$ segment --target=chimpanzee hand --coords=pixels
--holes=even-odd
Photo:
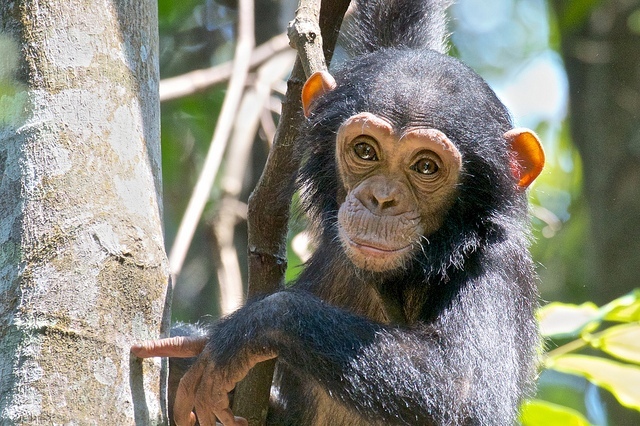
[[[201,426],[215,425],[216,416],[224,426],[244,426],[248,424],[244,418],[234,416],[229,406],[228,393],[245,377],[249,370],[258,363],[275,357],[275,354],[248,356],[244,361],[234,362],[225,369],[213,362],[210,351],[205,347],[195,364],[183,377],[179,385],[174,406],[174,420],[178,426],[195,424],[195,417],[192,411],[195,406],[197,417]]]
[[[188,357],[199,355],[198,359],[182,378],[178,387],[173,412],[175,421],[178,426],[195,424],[196,416],[193,411],[194,406],[197,413],[197,418],[201,426],[213,426],[217,417],[224,426],[244,426],[248,424],[244,418],[234,416],[229,406],[228,392],[232,390],[238,382],[244,378],[250,369],[258,363],[276,357],[274,353],[244,356],[242,361],[233,362],[228,367],[222,368],[213,362],[210,349],[205,346],[207,342],[207,337],[175,337],[144,342],[133,346],[132,353],[137,356],[143,358],[155,356]]]

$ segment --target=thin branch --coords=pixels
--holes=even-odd
[[[543,358],[545,363],[568,353],[576,351],[580,349],[589,345],[589,342],[581,338],[572,341],[561,346],[544,354]]]
[[[330,43],[329,48],[321,45],[320,32],[314,29],[316,36],[295,36],[302,34],[304,29],[297,29],[296,23],[292,24],[290,32],[296,39],[293,43],[299,48],[297,60],[288,83],[288,89],[274,143],[260,180],[249,200],[249,296],[273,292],[282,286],[284,273],[286,266],[286,233],[289,215],[289,208],[294,189],[294,183],[299,165],[293,153],[293,146],[303,122],[301,103],[301,88],[307,78],[303,68],[307,68],[310,74],[321,69],[327,69],[326,65],[304,65],[299,57],[304,56],[306,60],[316,64],[324,63],[324,57],[329,58],[335,45],[342,18],[349,4],[348,0],[325,1],[323,33]],[[307,21],[312,15],[318,20],[319,0],[301,0],[298,15],[299,21]],[[306,24],[305,28],[319,28],[315,26]],[[320,55],[311,59],[310,54]]]
[[[220,293],[220,312],[222,316],[228,315],[236,310],[241,306],[243,299],[243,288],[240,264],[234,244],[235,227],[238,221],[238,218],[236,210],[237,206],[232,201],[236,201],[233,197],[229,196],[222,199],[220,203],[220,209],[214,226],[214,230],[219,249],[219,256],[220,262],[217,269],[218,282]]]
[[[592,342],[596,341],[607,332],[607,328],[596,333],[582,333],[579,338],[569,342],[550,351],[544,354],[543,361],[546,363],[566,354],[577,351],[587,346],[592,346]]]
[[[181,223],[169,257],[170,270],[174,277],[174,281],[180,272],[197,225],[210,195],[211,189],[227,144],[236,113],[240,102],[249,70],[251,54],[255,43],[254,36],[253,0],[239,0],[239,7],[238,38],[235,53],[232,74],[227,91],[204,165]]]
[[[206,69],[196,70],[174,77],[164,79],[160,81],[160,101],[162,102],[187,96],[207,89],[217,84],[223,83],[231,78],[233,71],[233,62],[229,61]],[[273,56],[290,49],[287,34],[281,34],[274,37],[254,49],[251,55],[249,69],[253,70],[261,65]]]
[[[249,90],[245,92],[236,117],[224,176],[221,182],[224,194],[220,203],[221,207],[214,227],[220,252],[220,263],[217,269],[218,281],[220,292],[220,303],[221,315],[228,315],[239,307],[243,299],[243,289],[241,275],[237,253],[233,243],[237,218],[233,211],[229,211],[230,201],[236,201],[241,191],[245,169],[254,139],[257,124],[253,118],[256,114],[253,110],[262,108],[257,102],[255,90]]]

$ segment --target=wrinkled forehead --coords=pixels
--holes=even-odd
[[[447,136],[437,129],[428,127],[423,124],[418,126],[403,128],[398,126],[392,121],[384,117],[368,112],[361,112],[347,118],[340,126],[338,130],[338,139],[352,139],[358,136],[363,135],[371,136],[375,138],[383,138],[395,141],[395,143],[400,143],[407,142],[418,139],[441,139]]]

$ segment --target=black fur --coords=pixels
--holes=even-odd
[[[445,1],[366,1],[354,39],[360,41],[360,54],[335,75],[339,87],[318,100],[299,141],[303,161],[299,181],[306,209],[317,226],[318,248],[293,288],[247,304],[238,312],[214,326],[211,336],[212,359],[224,367],[243,354],[274,350],[280,355],[269,424],[290,425],[507,425],[515,423],[519,404],[532,388],[538,340],[534,311],[537,301],[533,268],[528,250],[527,201],[509,171],[509,156],[503,134],[513,127],[508,113],[484,81],[466,66],[443,54]],[[347,117],[365,110],[387,118],[399,128],[430,127],[443,131],[458,148],[463,158],[462,176],[455,201],[440,229],[424,241],[423,248],[404,269],[380,274],[359,270],[349,262],[336,235],[336,217],[342,190],[334,158],[336,130]]]
[[[346,36],[350,39],[350,48],[353,54],[358,55],[375,51],[381,48],[390,47],[414,49],[428,48],[442,53],[446,52],[446,10],[452,0],[442,1],[390,0],[386,1],[359,1]]]

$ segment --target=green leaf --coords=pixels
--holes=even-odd
[[[604,319],[608,321],[625,322],[633,322],[640,321],[640,290],[637,289],[630,293],[613,301],[602,307],[602,310],[605,314]]]
[[[589,426],[590,424],[586,418],[579,412],[571,408],[557,404],[541,400],[533,400],[525,403],[521,409],[520,420],[523,426]]]
[[[549,367],[562,372],[581,375],[600,387],[606,389],[614,395],[622,405],[633,409],[640,410],[640,367],[591,356],[579,355],[565,355],[549,361]]]
[[[538,316],[542,335],[546,337],[569,337],[579,335],[585,328],[589,324],[600,319],[601,313],[597,306],[590,302],[585,303],[581,305],[566,304],[558,302],[553,302],[539,309]]]
[[[611,327],[604,331],[598,334],[598,337],[590,341],[591,345],[604,351],[614,356],[623,360],[640,364],[640,324],[628,324]]]

